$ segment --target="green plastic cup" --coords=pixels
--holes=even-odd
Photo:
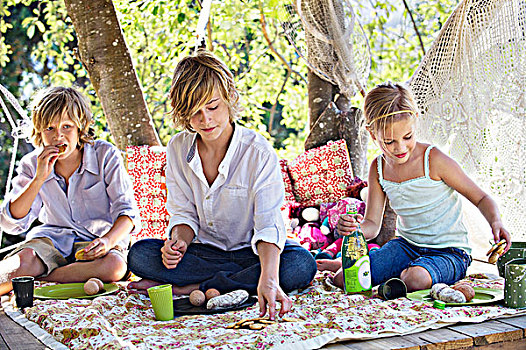
[[[169,284],[152,287],[147,289],[152,305],[155,314],[156,320],[165,321],[172,320],[174,317],[173,303],[172,286]]]

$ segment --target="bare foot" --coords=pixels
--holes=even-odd
[[[134,293],[143,294],[147,295],[147,289],[151,287],[157,286],[163,284],[163,283],[152,280],[146,279],[141,279],[141,280],[134,282],[130,282],[127,286],[127,288],[130,293]]]
[[[323,259],[319,259],[321,260],[316,260],[317,265],[317,269],[320,271],[329,271],[334,272],[339,271],[337,270],[341,268],[341,261],[339,260]]]
[[[197,289],[199,288],[199,284],[193,284],[189,285],[181,287],[174,285],[172,285],[172,290],[174,295],[189,295],[192,291]]]
[[[147,279],[142,279],[136,282],[130,282],[127,287],[129,294],[139,294],[148,295],[147,289],[156,286],[161,285],[165,283]],[[172,289],[173,295],[186,295],[190,294],[194,290],[199,288],[199,284],[193,284],[181,287],[172,284]]]
[[[128,288],[128,293],[131,294],[141,294],[147,296],[148,296],[148,294],[147,290],[129,289]]]
[[[343,276],[343,272],[340,268],[334,276],[332,281],[334,285],[342,289],[344,288]]]

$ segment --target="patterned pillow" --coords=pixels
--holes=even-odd
[[[347,195],[347,187],[352,183],[353,175],[351,164],[345,140],[329,141],[327,145],[309,150],[300,155],[288,163],[288,167],[292,180],[294,194],[298,202],[305,206],[314,205],[329,202],[335,202]]]
[[[165,168],[166,166],[166,149],[163,147],[151,146],[127,146],[128,173],[132,178],[135,198],[138,205],[142,221],[142,229],[133,239],[137,240],[144,238],[164,238],[169,218],[169,215],[165,208],[166,198]]]

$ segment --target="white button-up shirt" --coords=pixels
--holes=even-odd
[[[16,234],[26,232],[37,217],[43,225],[36,226],[28,232],[26,239],[41,237],[48,237],[63,256],[67,257],[72,251],[74,241],[90,241],[107,233],[119,216],[129,216],[135,224],[134,231],[140,230],[140,217],[135,201],[131,181],[127,173],[119,149],[113,145],[101,140],[95,140],[93,145],[85,143],[81,165],[71,176],[67,187],[64,179],[53,171],[44,182],[28,213],[25,217],[18,219],[12,217],[9,206],[11,199],[18,195],[35,176],[38,156],[42,150],[38,149],[24,156],[21,160],[17,170],[17,175],[13,180],[13,188],[0,207],[0,225],[7,233]],[[127,249],[129,242],[129,236],[117,243],[121,247]]]
[[[257,255],[256,242],[261,241],[275,244],[282,250],[286,240],[285,228],[280,210],[284,197],[284,187],[280,172],[277,154],[263,136],[239,125],[235,125],[232,139],[224,158],[218,167],[219,174],[211,186],[207,182],[203,169],[197,146],[197,134],[186,132],[179,133],[172,138],[167,147],[167,159],[166,182],[168,194],[166,207],[171,216],[167,231],[169,235],[175,225],[186,224],[194,231],[195,241],[229,251],[236,250],[251,246]]]

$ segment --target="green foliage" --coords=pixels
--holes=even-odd
[[[405,82],[410,79],[424,56],[419,39],[407,10],[404,6],[402,0],[397,2],[381,0],[367,2],[361,2],[354,9],[363,27],[370,44],[372,58],[370,75],[367,88],[369,89],[380,83],[387,81]],[[458,0],[430,1],[414,0],[407,2],[426,52],[431,46],[439,31],[458,3]],[[360,95],[355,97],[355,105],[362,107],[363,99]]]
[[[307,73],[306,66],[286,40],[282,32],[277,11],[283,2],[278,0],[243,1],[237,0],[213,1],[210,23],[211,36],[203,43],[226,62],[235,74],[237,85],[241,92],[243,108],[241,123],[262,133],[273,142],[280,156],[290,158],[302,151],[306,131],[308,108],[306,79]],[[178,60],[193,51],[196,43],[196,27],[200,12],[200,2],[195,0],[141,0],[135,1],[113,0],[114,4],[143,89],[145,98],[162,142],[166,143],[174,132],[169,115],[170,108],[168,98],[172,72]],[[23,16],[17,28],[23,28],[30,50],[26,54],[33,65],[32,70],[39,73],[43,85],[78,85],[92,99],[98,137],[112,140],[105,118],[85,70],[73,53],[77,43],[72,23],[67,15],[63,1],[0,0],[0,33],[8,33],[13,30],[11,9],[16,8],[19,16]],[[410,78],[423,56],[413,25],[401,1],[373,0],[369,2],[352,2],[371,46],[372,66],[367,88],[387,80],[404,81]],[[427,50],[458,1],[453,0],[439,1],[412,0],[408,2],[424,45]],[[13,44],[0,37],[0,67],[8,67],[13,53]],[[262,34],[261,10],[267,23],[266,28],[274,50],[282,56],[296,73],[288,74],[288,69],[273,51]],[[16,84],[22,89],[33,82],[18,80]],[[363,96],[356,96],[353,103],[361,108]],[[24,6],[32,11],[20,11]]]

